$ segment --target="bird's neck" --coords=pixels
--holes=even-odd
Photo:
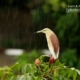
[[[51,40],[50,39],[50,35],[52,34],[56,35],[52,32],[45,34],[46,36],[47,41]]]

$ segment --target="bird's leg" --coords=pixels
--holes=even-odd
[[[51,64],[55,62],[56,60],[52,57],[54,56],[50,55],[49,63],[51,63]]]

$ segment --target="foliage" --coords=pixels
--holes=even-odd
[[[73,65],[74,67],[74,64],[77,60],[76,50],[75,49],[73,50],[67,49],[69,50],[64,50],[67,52],[65,53],[66,52],[62,53],[62,54],[60,58],[61,61],[67,64],[72,67]],[[71,56],[70,57],[70,55],[71,55]]]
[[[69,66],[72,67],[74,66],[75,68],[80,69],[80,66],[79,68],[80,64],[80,58],[79,60],[77,56],[76,52],[77,54],[76,49],[66,49],[60,56],[60,60],[63,64],[64,63]],[[76,64],[76,62],[77,62],[77,63]]]
[[[36,51],[37,50],[33,50],[29,52],[24,52],[22,55],[15,57],[16,60],[22,63],[26,63],[24,62],[29,63],[33,63],[36,58],[37,58],[42,54],[43,54],[40,50]]]
[[[0,68],[0,80],[79,80],[77,79],[80,74],[80,71],[74,68],[70,68],[66,66],[63,65],[65,64],[60,63],[58,59],[54,64],[49,64],[51,63],[47,62],[49,59],[50,58],[46,56],[42,56],[38,58],[41,60],[41,64],[39,65],[32,64],[28,63],[24,62],[26,63],[17,62],[13,65],[10,67],[5,66],[5,67]],[[46,62],[44,58],[47,58],[47,60]]]
[[[79,21],[77,13],[71,13],[61,16],[61,18],[59,19],[55,29],[57,30],[55,31],[57,31],[60,42],[61,46],[65,46],[65,48],[63,48],[64,50],[67,46],[67,48],[74,48],[78,49],[79,47],[77,46],[80,46],[76,43],[78,43],[80,39],[79,34],[76,34],[79,32],[77,32],[79,28]],[[74,16],[74,17],[73,18],[73,16]],[[65,36],[66,36],[66,37],[65,38]],[[73,40],[73,38],[74,38],[74,39]],[[62,41],[63,40],[65,41]],[[77,44],[77,45],[76,46],[76,44]]]
[[[60,57],[59,58],[61,62],[66,64],[67,66],[71,67],[75,66],[74,67],[80,70],[80,59],[78,59],[76,52],[77,54],[77,50],[75,49],[66,49],[66,51],[65,49],[63,53],[62,51],[62,55],[60,52]],[[43,55],[43,52],[39,50],[38,51],[34,50],[33,50],[29,52],[25,52],[21,55],[14,58],[19,62],[24,63],[34,63],[34,60],[40,56],[42,53]],[[45,59],[45,58],[44,57],[44,59]],[[77,63],[76,64],[76,62],[77,62]]]

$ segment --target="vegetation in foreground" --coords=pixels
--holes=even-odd
[[[80,71],[79,70],[74,68],[70,68],[66,66],[63,66],[65,65],[59,62],[61,61],[57,60],[54,64],[51,64],[47,61],[49,61],[49,56],[43,55],[38,58],[38,59],[40,62],[38,65],[37,62],[32,64],[24,62],[24,63],[20,61],[16,62],[15,64],[10,67],[7,66],[3,67],[0,68],[0,80],[80,80],[78,79],[80,75]]]

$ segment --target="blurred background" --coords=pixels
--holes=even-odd
[[[0,0],[0,66],[3,66],[8,65],[8,66],[12,65],[15,61],[19,60],[24,62],[31,62],[33,63],[35,59],[39,57],[40,55],[44,53],[48,53],[47,48],[48,50],[46,39],[44,35],[45,34],[33,34],[38,30],[40,30],[46,27],[47,27],[53,30],[58,37],[60,44],[60,58],[59,56],[60,61],[65,63],[67,66],[74,67],[78,69],[80,69],[80,7],[79,0]],[[77,9],[77,11],[73,10],[76,9]]]

